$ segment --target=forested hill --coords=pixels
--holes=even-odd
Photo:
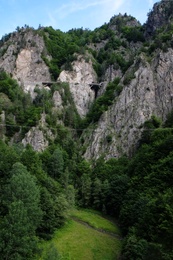
[[[69,213],[74,207],[91,208],[112,216],[117,219],[123,234],[123,242],[122,259],[173,260],[173,201],[172,180],[173,128],[173,75],[172,71],[173,57],[173,2],[163,0],[154,5],[148,16],[147,22],[142,26],[133,16],[119,14],[111,18],[110,22],[92,31],[85,29],[72,29],[66,33],[56,30],[51,27],[40,27],[36,30],[26,25],[3,37],[0,42],[0,183],[0,259],[33,259],[39,255],[38,244],[43,240],[51,239],[55,231],[63,226],[69,218]]]

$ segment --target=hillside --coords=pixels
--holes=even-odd
[[[54,140],[56,136],[56,128],[50,131],[51,126],[44,119],[50,117],[55,119],[53,125],[65,124],[74,129],[78,128],[83,130],[93,123],[82,135],[81,140],[86,140],[82,143],[84,159],[90,160],[105,154],[105,158],[119,157],[123,154],[132,155],[138,146],[138,142],[140,138],[144,123],[154,114],[164,122],[167,115],[172,110],[172,92],[171,88],[172,80],[172,40],[171,36],[172,30],[171,24],[172,18],[171,14],[172,2],[168,5],[164,2],[155,4],[153,10],[149,14],[147,23],[141,26],[133,16],[121,15],[112,17],[110,22],[92,31],[81,29],[73,29],[66,33],[50,28],[40,28],[36,30],[30,27],[18,28],[18,31],[5,36],[1,39],[1,47],[0,68],[4,70],[14,78],[26,93],[30,93],[32,99],[36,106],[40,106],[41,112],[39,117],[40,121],[23,136],[21,140],[24,145],[30,143],[36,151],[43,151],[50,143],[49,139]],[[66,82],[69,87],[69,96],[74,102],[64,100],[63,87]],[[43,98],[45,94],[49,100],[49,108],[43,108]],[[38,131],[39,124],[43,127],[44,131]],[[111,90],[105,91],[109,86],[111,82]],[[92,83],[101,84],[92,87]],[[94,99],[97,92],[97,100]],[[45,109],[50,111],[45,113]],[[112,140],[107,143],[107,139]]]
[[[37,253],[39,239],[51,239],[55,232],[65,224],[74,205],[84,208],[91,208],[112,216],[118,220],[124,237],[122,259],[172,259],[172,225],[173,221],[172,192],[172,173],[173,81],[172,65],[173,61],[173,2],[162,0],[154,5],[148,16],[147,24],[141,25],[133,16],[119,14],[111,18],[109,22],[92,31],[83,28],[73,29],[65,33],[50,27],[31,28],[27,25],[3,37],[0,42],[0,183],[0,227],[2,231],[0,235],[0,259],[32,259]]]

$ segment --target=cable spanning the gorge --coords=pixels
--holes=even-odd
[[[34,127],[38,127],[38,125],[36,126],[19,125],[15,124],[8,124],[0,123],[0,127],[14,127],[30,129]],[[87,129],[89,128],[74,128],[66,127],[71,131],[85,131],[83,130],[89,131],[102,132],[104,130],[105,132],[105,129],[101,129],[91,128]],[[140,129],[136,127],[132,128],[130,126],[130,129],[137,130],[148,131],[152,131],[158,129],[160,128],[148,129],[142,128]],[[173,129],[173,128],[164,128],[167,129]],[[107,125],[107,127],[113,127],[108,125]],[[164,129],[163,127],[162,129]]]

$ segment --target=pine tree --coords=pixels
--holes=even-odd
[[[82,186],[81,184],[82,202],[82,206],[87,207],[90,205],[91,199],[91,177],[90,179],[89,175],[85,174],[81,177]]]
[[[38,187],[36,183],[36,179],[27,171],[25,166],[20,163],[15,163],[11,172],[11,177],[5,191],[7,195],[3,197],[6,198],[5,204],[7,209],[7,213],[2,219],[0,223],[0,259],[32,259],[37,246],[35,233],[38,226],[41,220],[42,213],[39,205],[40,201],[40,192]]]
[[[22,201],[27,211],[27,215],[29,219],[33,224],[36,228],[40,222],[41,218],[41,211],[39,207],[40,199],[40,191],[38,186],[36,183],[37,181],[35,177],[30,174],[27,170],[25,166],[20,163],[14,163],[13,167],[11,172],[12,176],[9,183],[7,193],[9,193],[8,197],[10,203],[14,201]]]
[[[63,154],[60,148],[57,148],[53,153],[52,157],[50,159],[50,164],[49,162],[50,167],[49,167],[48,171],[50,175],[51,176],[56,179],[59,179],[60,178],[64,168],[64,163]]]
[[[93,204],[95,209],[100,210],[101,208],[101,198],[102,188],[102,184],[100,180],[101,179],[95,178],[93,185],[93,195],[92,193],[93,197]]]
[[[0,258],[5,260],[6,259],[11,259],[9,260],[17,259],[15,260],[22,259],[32,259],[33,257],[34,252],[36,249],[36,243],[37,241],[35,235],[34,229],[31,222],[30,222],[28,217],[27,210],[24,204],[20,199],[19,201],[15,201],[10,204],[8,210],[9,208],[9,211],[0,224],[0,230],[1,228],[0,237]]]

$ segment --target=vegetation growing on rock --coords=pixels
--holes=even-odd
[[[48,27],[35,30],[29,27],[17,28],[17,32],[4,36],[0,43],[0,58],[1,62],[0,81],[0,219],[0,259],[32,259],[39,254],[37,244],[42,240],[50,240],[61,227],[69,224],[69,214],[75,206],[87,209],[93,209],[117,219],[123,235],[123,244],[122,255],[123,259],[172,259],[173,224],[172,161],[173,150],[172,73],[172,2],[162,1],[155,5],[146,25],[142,26],[132,17],[126,14],[112,17],[110,22],[92,31],[83,28],[73,29],[66,33]],[[97,75],[97,85],[101,86],[85,117],[81,118],[77,110],[75,101],[68,82],[61,82],[57,80],[62,71],[73,73],[74,62],[78,59],[86,60],[84,64],[91,62]],[[24,48],[27,62],[35,60],[34,66],[38,66],[42,74],[31,77],[34,67],[22,79],[18,70],[19,57]],[[45,148],[37,151],[32,143],[32,138],[36,138],[37,143],[46,142]],[[59,257],[58,249],[53,247],[45,257]],[[26,85],[34,88],[31,96],[26,90]],[[79,213],[80,220],[86,219],[86,214]],[[86,148],[90,154],[89,161],[85,153]],[[81,82],[75,82],[76,86],[80,87]],[[163,17],[158,21],[161,13]],[[34,81],[26,83],[29,79]],[[96,224],[91,223],[96,229]],[[17,41],[18,36],[21,41]]]

